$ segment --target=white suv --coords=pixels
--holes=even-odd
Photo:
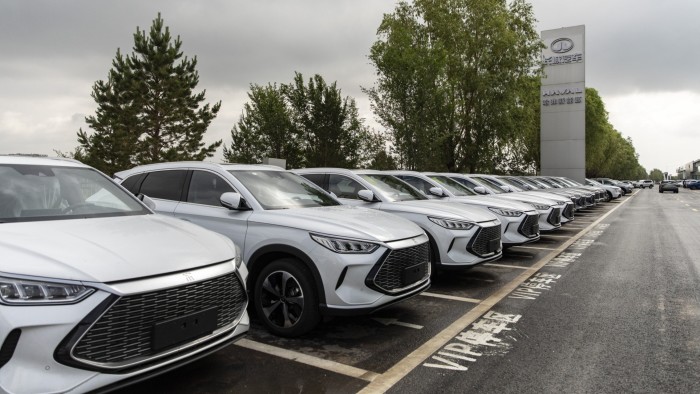
[[[71,160],[9,156],[0,156],[0,392],[85,392],[128,383],[196,359],[231,343],[249,330],[245,282],[247,271],[234,244],[227,238],[189,223],[153,214],[147,207],[110,179],[92,168]]]
[[[458,203],[434,201],[428,199],[419,191],[400,179],[380,171],[368,170],[351,170],[336,168],[308,168],[295,171],[338,197],[343,203],[356,206],[362,206],[398,215],[410,220],[420,226],[430,238],[432,255],[431,260],[435,268],[444,269],[454,268],[459,269],[468,268],[481,263],[498,259],[502,256],[501,224],[498,218],[492,213]]]
[[[649,189],[653,188],[654,185],[654,181],[652,180],[639,180],[639,182],[638,183],[640,188],[649,188]]]
[[[429,239],[419,227],[408,221],[392,215],[365,209],[343,206],[331,196],[300,176],[273,166],[220,164],[200,162],[178,162],[142,166],[116,174],[122,185],[135,194],[145,194],[154,201],[158,212],[192,222],[226,235],[241,247],[245,264],[248,268],[251,299],[257,315],[272,333],[282,336],[300,336],[315,327],[323,315],[367,313],[422,292],[430,286]]]
[[[425,194],[428,198],[465,204],[496,215],[501,222],[502,234],[502,242],[505,248],[538,241],[540,237],[539,226],[539,212],[531,205],[516,201],[501,199],[495,197],[479,195],[460,183],[446,176],[435,173],[422,173],[411,171],[384,171],[403,180]]]

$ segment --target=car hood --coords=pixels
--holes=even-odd
[[[423,230],[413,223],[400,217],[376,210],[359,207],[342,205],[340,206],[268,210],[257,213],[250,221],[278,226],[283,226],[302,229],[311,232],[321,233],[335,236],[386,242],[410,238],[424,234]]]
[[[0,272],[21,275],[92,282],[113,282],[145,277],[186,270],[233,259],[236,253],[234,244],[223,236],[186,222],[159,215],[139,215],[118,217],[25,222],[0,224]]]
[[[514,193],[499,194],[500,197],[512,200],[519,201],[530,204],[534,203],[539,204],[553,205],[557,205],[557,202],[546,198],[534,195],[529,194],[529,192],[512,192]]]
[[[431,200],[417,200],[415,201],[387,202],[382,203],[380,209],[390,212],[397,212],[421,214],[429,216],[434,216],[451,219],[462,220],[466,219],[477,223],[498,220],[498,218],[493,214],[485,211],[481,208],[475,207],[471,207],[465,204],[455,202]]]
[[[474,205],[486,207],[493,207],[497,208],[521,210],[526,212],[534,210],[533,206],[519,201],[507,199],[502,199],[496,196],[466,196],[464,197],[453,197],[448,201],[462,203],[470,205]]]

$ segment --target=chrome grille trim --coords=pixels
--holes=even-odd
[[[573,219],[574,219],[575,213],[574,214],[575,209],[574,208],[574,204],[566,204],[564,209],[561,215],[570,220]]]
[[[539,213],[534,215],[527,215],[525,219],[521,223],[517,231],[522,235],[529,238],[533,238],[539,236]]]
[[[108,370],[121,370],[180,353],[223,335],[236,327],[243,316],[248,303],[245,287],[238,271],[232,271],[224,275],[172,288],[118,297],[77,340],[70,351],[71,358],[77,362]],[[222,291],[229,294],[209,294],[209,297],[219,301],[219,305],[232,304],[217,316],[217,328],[210,334],[163,350],[155,353],[151,351],[153,324],[192,313],[213,305],[200,297],[191,297],[191,292],[198,287],[207,292],[207,287],[220,286]],[[136,326],[128,326],[134,324],[134,316],[129,316],[129,308],[139,308],[150,308],[140,312],[139,318],[146,316],[146,321],[139,321]],[[110,347],[127,347],[136,345],[136,349],[120,349],[122,356],[110,356],[106,359],[101,353],[110,352]],[[159,297],[163,299],[175,296],[165,301],[166,307],[163,303],[147,305],[148,297]],[[117,314],[124,312],[120,309],[126,309],[126,322]],[[95,351],[94,346],[108,347],[108,350]],[[180,296],[186,292],[188,296],[185,300]],[[125,329],[128,337],[121,335]],[[125,327],[114,327],[122,324],[126,323]],[[181,303],[188,303],[183,309]],[[169,306],[170,310],[160,310]],[[136,343],[130,343],[135,338]]]
[[[488,257],[500,253],[501,248],[495,251],[489,251],[487,248],[489,241],[496,239],[501,239],[502,232],[501,231],[501,224],[488,227],[481,227],[476,235],[473,236],[468,245],[467,249],[474,254],[480,257]]]
[[[547,222],[552,225],[555,226],[560,226],[561,224],[561,212],[562,212],[561,208],[554,207],[550,213],[547,218]]]
[[[390,250],[369,274],[366,280],[369,287],[386,294],[393,295],[400,293],[418,286],[430,278],[430,251],[429,242],[426,241],[421,244],[404,248]],[[402,282],[402,273],[405,268],[411,267],[418,264],[424,264],[426,269],[426,273],[424,277],[412,283],[405,285]]]

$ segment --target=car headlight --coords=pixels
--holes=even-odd
[[[347,239],[337,238],[314,234],[310,234],[311,238],[318,243],[328,249],[334,252],[344,254],[369,254],[374,252],[380,245],[371,242]]]
[[[530,204],[536,208],[534,209],[541,210],[548,210],[551,206],[549,205],[533,203]]]
[[[427,218],[432,222],[442,227],[453,230],[468,230],[474,227],[475,223],[450,219],[432,217]]]
[[[0,277],[0,303],[11,305],[35,305],[58,304],[71,304],[79,302],[96,291],[92,288],[76,284],[67,284]]]
[[[497,214],[508,217],[517,217],[522,216],[523,212],[518,210],[506,209],[501,208],[489,207],[488,209]]]
[[[233,259],[236,269],[237,269],[241,266],[242,262],[242,257],[240,248],[236,245],[235,246],[235,254],[234,261]]]

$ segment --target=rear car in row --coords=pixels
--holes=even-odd
[[[481,209],[453,202],[432,201],[413,187],[392,175],[373,170],[351,170],[336,168],[307,168],[294,171],[334,195],[344,204],[365,207],[393,214],[408,219],[424,230],[430,240],[431,250],[431,261],[437,270],[443,269],[466,268],[482,263],[500,258],[502,254],[501,222],[495,214]]]

